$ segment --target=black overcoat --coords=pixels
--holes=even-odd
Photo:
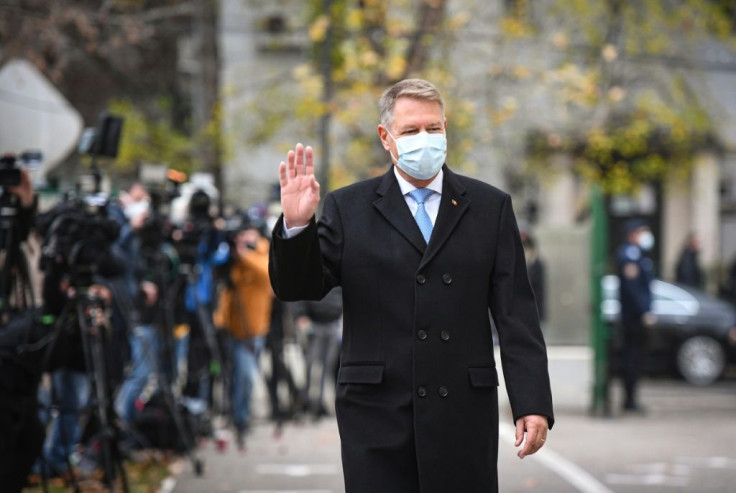
[[[405,201],[392,169],[381,177],[363,181],[327,194],[319,223],[312,222],[303,232],[287,240],[283,236],[283,218],[275,226],[271,254],[270,271],[273,288],[280,300],[319,299],[333,286],[342,285],[344,300],[344,328],[336,405],[347,493],[497,492],[498,405],[496,373],[489,308],[498,330],[504,373],[514,419],[529,414],[546,415],[552,426],[553,416],[546,351],[526,270],[524,255],[509,195],[487,184],[452,173],[445,165],[440,207],[430,242],[426,245]]]

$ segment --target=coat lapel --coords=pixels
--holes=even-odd
[[[388,172],[384,175],[376,192],[380,196],[377,200],[373,202],[374,207],[382,214],[393,227],[399,231],[420,253],[424,253],[427,248],[423,237],[420,230],[407,205],[393,171],[392,166]]]
[[[427,249],[422,259],[419,269],[420,270],[437,254],[451,234],[466,211],[470,202],[465,196],[466,191],[458,179],[456,175],[445,165],[444,174],[443,187],[439,211]],[[409,213],[409,217],[413,220]]]

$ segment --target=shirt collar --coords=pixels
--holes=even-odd
[[[404,196],[417,188],[400,175],[395,165],[393,165],[393,171],[397,179],[401,192]],[[441,169],[435,177],[425,188],[431,189],[439,195],[442,195],[443,181],[443,169]]]

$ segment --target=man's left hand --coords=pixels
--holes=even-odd
[[[515,435],[516,439],[515,446],[518,447],[524,442],[524,447],[517,453],[518,457],[522,459],[527,456],[536,453],[545,444],[548,430],[548,421],[547,417],[539,415],[528,415],[520,418],[516,421],[516,431]],[[523,440],[526,433],[526,440]]]

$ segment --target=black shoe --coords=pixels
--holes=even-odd
[[[320,405],[314,410],[313,414],[315,419],[318,420],[324,417],[330,416],[330,413],[324,405]]]
[[[239,450],[242,451],[245,449],[245,437],[249,431],[249,424],[244,425],[236,427],[236,445]]]
[[[642,414],[646,414],[646,412],[645,408],[640,405],[633,403],[628,403],[623,406],[623,408],[624,412],[631,413]]]
[[[245,448],[245,430],[239,427],[236,431],[236,445],[238,449],[238,450],[243,451]]]

